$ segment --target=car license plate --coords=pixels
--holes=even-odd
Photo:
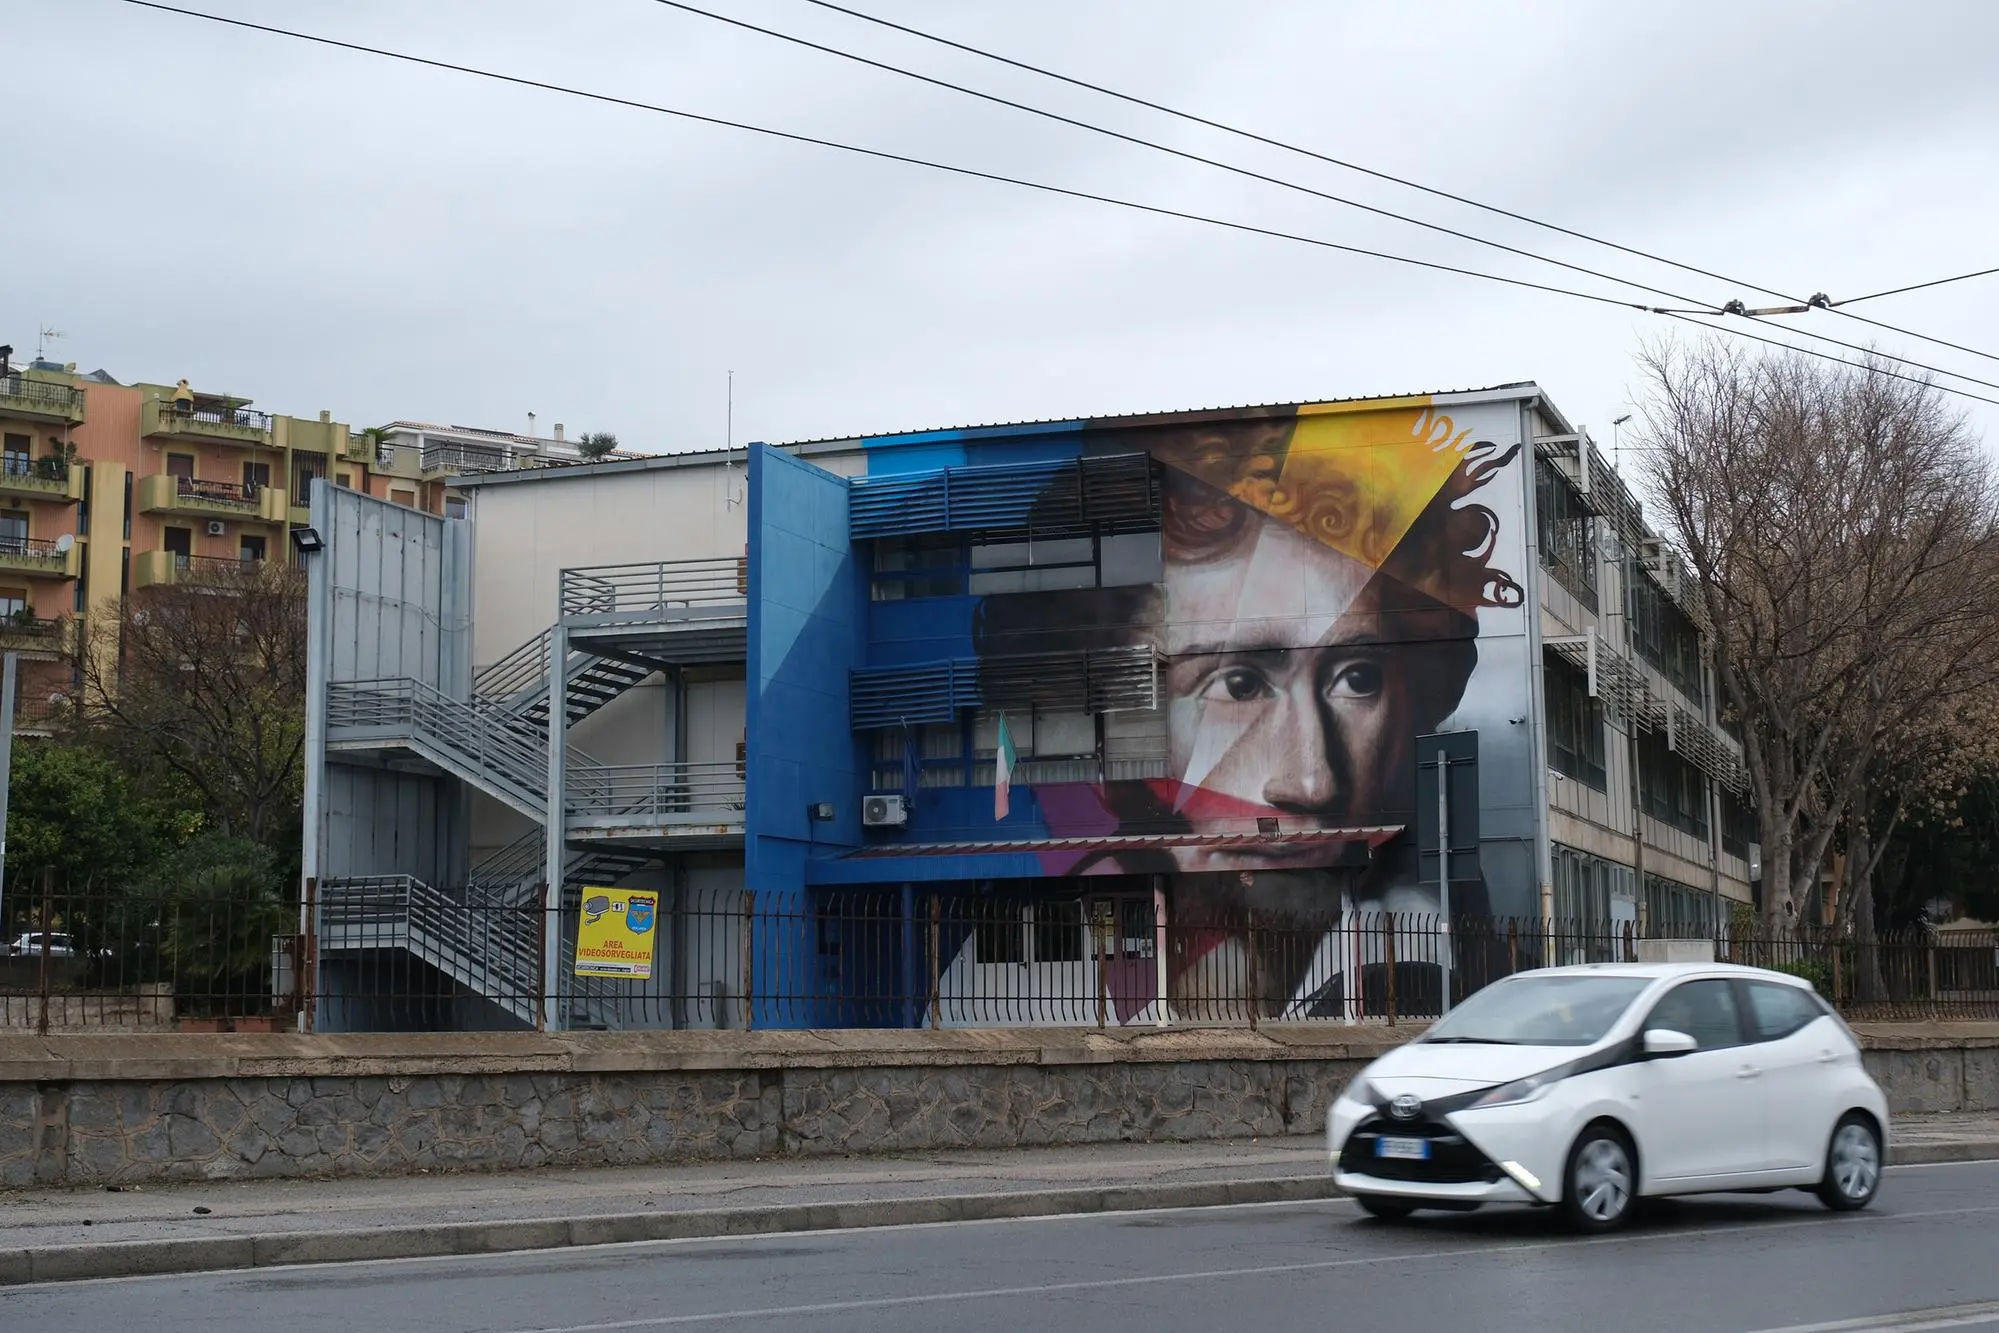
[[[1414,1137],[1384,1137],[1377,1139],[1377,1156],[1386,1159],[1411,1160],[1428,1160],[1430,1145],[1427,1139]]]

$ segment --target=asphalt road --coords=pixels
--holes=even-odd
[[[1999,1163],[1894,1169],[1873,1211],[1835,1217],[1805,1195],[1732,1197],[1672,1203],[1634,1232],[1588,1241],[1564,1235],[1546,1214],[1501,1210],[1394,1226],[1364,1220],[1347,1202],[1073,1217],[707,1241],[62,1284],[0,1291],[0,1330],[75,1333],[299,1333],[416,1330],[432,1333],[591,1333],[659,1329],[1035,1331],[1340,1330],[1613,1330],[1618,1333],[1902,1333],[1933,1329],[1999,1330]]]

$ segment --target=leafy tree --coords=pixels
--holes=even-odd
[[[129,598],[120,619],[98,631],[117,640],[84,656],[85,696],[92,721],[91,741],[134,771],[154,773],[193,792],[212,830],[275,848],[296,834],[303,785],[306,628],[303,575],[295,568],[270,562],[203,572],[200,582],[148,589]]]
[[[606,432],[592,432],[584,435],[579,442],[578,451],[586,461],[600,461],[618,448],[618,441],[616,435]]]
[[[86,882],[110,885],[126,884],[146,874],[164,851],[195,833],[201,817],[186,799],[143,795],[112,757],[89,748],[19,740],[13,749],[6,856],[7,882],[24,892],[50,874],[58,887]],[[9,901],[22,901],[10,892]]]

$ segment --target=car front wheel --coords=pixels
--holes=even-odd
[[[1414,1205],[1401,1200],[1375,1195],[1357,1195],[1353,1198],[1362,1211],[1373,1217],[1386,1221],[1399,1221],[1408,1219],[1416,1210]]]
[[[1584,1232],[1601,1233],[1617,1229],[1629,1221],[1635,1200],[1637,1177],[1634,1152],[1626,1136],[1609,1125],[1596,1125],[1586,1129],[1571,1151],[1564,1182],[1563,1211],[1571,1225]]]
[[[1869,1119],[1857,1113],[1849,1113],[1836,1125],[1828,1148],[1824,1173],[1817,1192],[1822,1202],[1834,1211],[1855,1211],[1867,1207],[1878,1192],[1881,1179],[1883,1152],[1879,1133]]]

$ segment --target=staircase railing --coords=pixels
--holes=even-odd
[[[518,720],[488,701],[455,699],[413,678],[335,683],[329,686],[327,722],[330,731],[346,728],[383,730],[430,744],[470,762],[481,772],[494,775],[527,795],[547,789],[546,742]]]
[[[542,986],[541,927],[538,911],[463,901],[410,875],[332,879],[321,885],[321,938],[341,949],[400,946],[518,1016],[532,1019]]]
[[[640,822],[712,814],[720,821],[739,814],[745,809],[745,782],[733,761],[720,762],[601,766],[571,771],[567,787],[570,814],[582,817],[628,816]]]
[[[563,617],[630,616],[690,607],[743,601],[747,594],[747,561],[744,557],[573,568],[561,571],[559,579],[559,608]]]
[[[552,631],[546,629],[495,662],[475,673],[473,685],[474,694],[496,702],[512,700],[530,691],[547,687]]]

